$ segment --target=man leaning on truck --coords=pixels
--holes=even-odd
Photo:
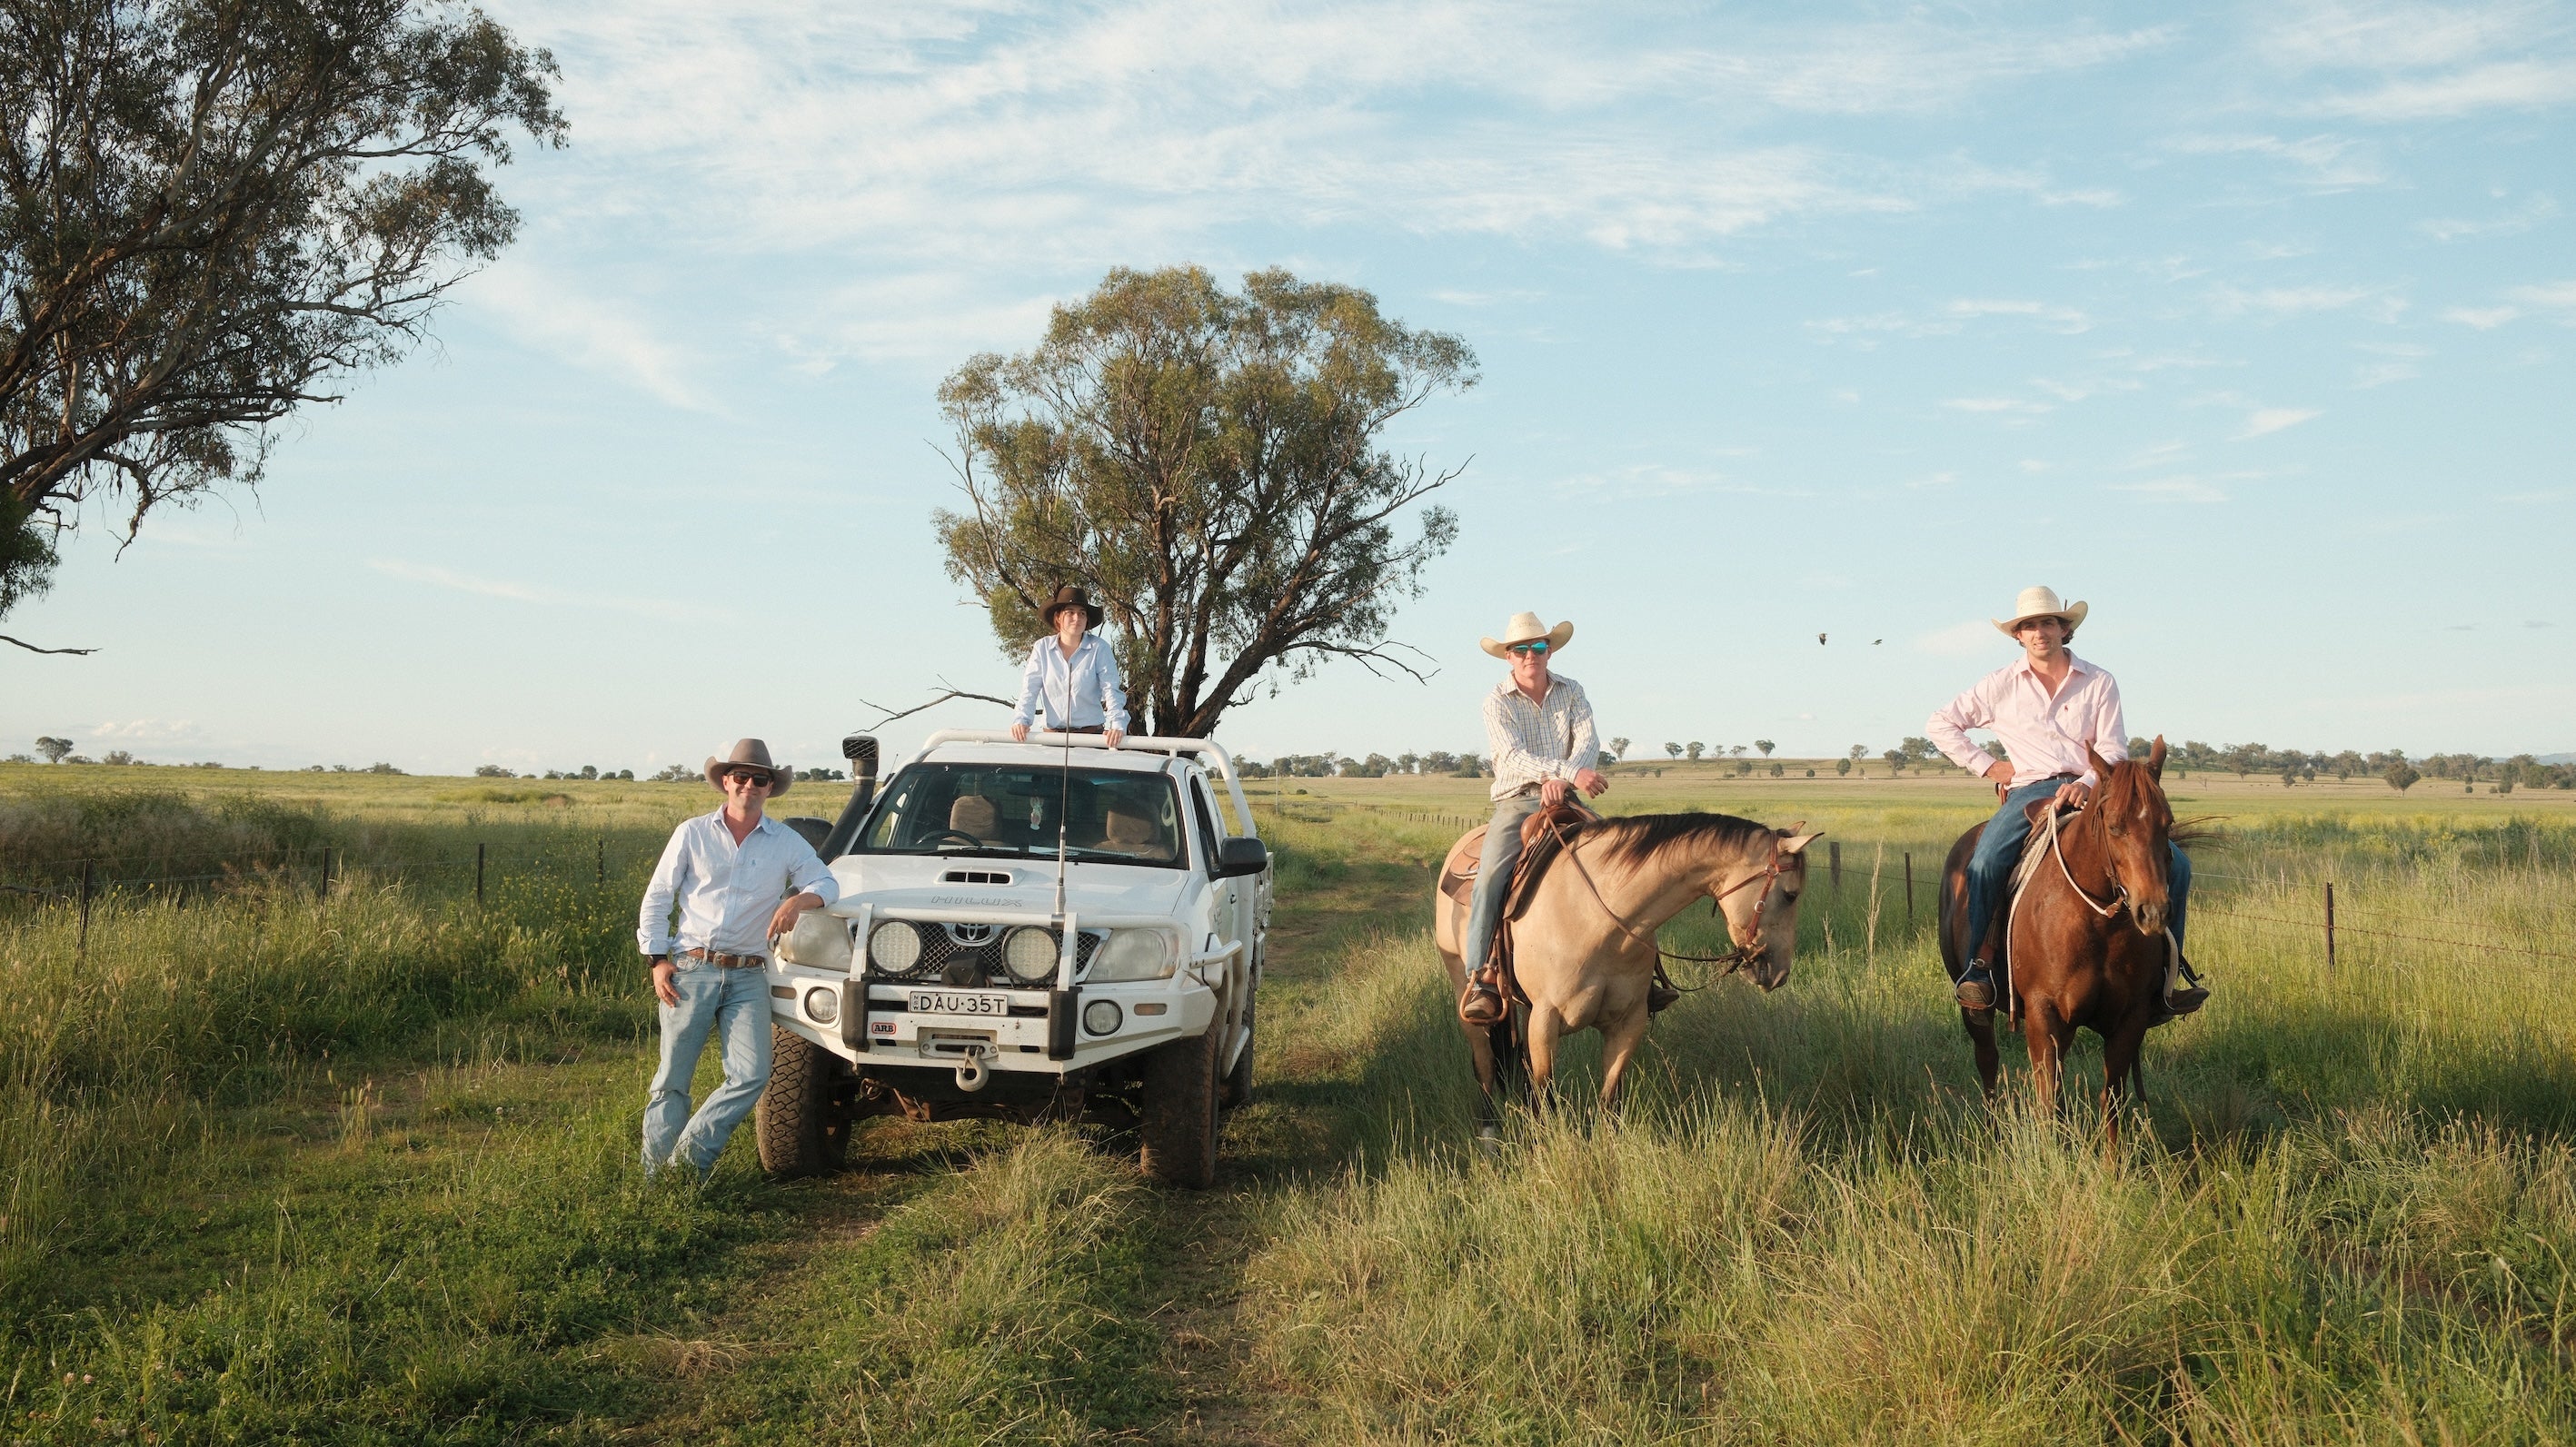
[[[701,1180],[711,1170],[733,1130],[754,1108],[771,1072],[772,1036],[765,964],[770,942],[791,931],[802,912],[836,902],[840,888],[803,836],[763,814],[765,801],[789,790],[794,772],[772,762],[764,741],[745,737],[725,759],[707,758],[704,774],[726,797],[721,809],[683,821],[666,845],[642,900],[638,936],[658,999],[661,1046],[642,1127],[642,1161],[648,1177],[674,1164]],[[721,1034],[725,1082],[691,1115],[689,1089],[709,1035]],[[671,918],[675,902],[680,916],[675,941]]]

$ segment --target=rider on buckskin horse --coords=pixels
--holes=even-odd
[[[1527,611],[1513,615],[1501,640],[1481,638],[1482,650],[1511,664],[1510,676],[1485,696],[1482,709],[1495,778],[1489,792],[1495,809],[1485,834],[1461,951],[1470,980],[1460,1005],[1461,1019],[1479,1025],[1497,1022],[1506,1008],[1492,979],[1483,973],[1522,848],[1521,825],[1541,808],[1562,804],[1575,789],[1597,798],[1609,785],[1597,768],[1599,745],[1591,707],[1579,683],[1551,673],[1550,658],[1570,640],[1574,625],[1564,620],[1549,628]]]
[[[2087,749],[2115,762],[2128,754],[2119,690],[2110,673],[2073,655],[2067,645],[2089,610],[2086,602],[2065,603],[2048,587],[2022,589],[2010,620],[1990,620],[2022,647],[2024,656],[1986,676],[1930,717],[1926,732],[1950,761],[1995,783],[2002,802],[1975,847],[1967,868],[1966,919],[1977,935],[1962,946],[1968,962],[1956,986],[1957,1001],[1966,1010],[1990,1010],[1996,1003],[1994,979],[1985,955],[2014,870],[2033,828],[2025,808],[2053,796],[2055,806],[2083,807],[2099,782]],[[2168,927],[2179,951],[2192,865],[2177,844],[2171,846]],[[2206,1002],[2208,990],[2193,985],[2168,989],[2163,1006],[2173,1015],[2189,1014]],[[2007,759],[1993,758],[1967,738],[1970,727],[1996,733]]]

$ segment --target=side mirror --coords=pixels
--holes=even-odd
[[[1259,875],[1269,867],[1269,856],[1265,843],[1256,837],[1227,837],[1219,845],[1216,875],[1220,878],[1233,878]]]

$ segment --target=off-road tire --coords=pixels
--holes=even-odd
[[[1153,1050],[1144,1062],[1140,1124],[1141,1164],[1146,1173],[1168,1184],[1201,1190],[1213,1184],[1216,1175],[1220,1082],[1218,1076],[1221,1021],[1214,1021],[1200,1037],[1168,1043]]]
[[[1246,1000],[1243,1013],[1244,1042],[1236,1061],[1223,1078],[1221,1105],[1228,1110],[1238,1108],[1248,1100],[1252,1087],[1255,1047],[1257,1041],[1256,1018],[1257,997]]]
[[[851,1123],[835,1103],[840,1068],[837,1058],[787,1029],[773,1026],[773,1061],[771,1074],[755,1111],[755,1131],[762,1168],[774,1178],[786,1179],[815,1175],[839,1169],[845,1163]]]

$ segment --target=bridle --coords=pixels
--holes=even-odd
[[[2111,884],[2111,897],[2107,903],[2095,899],[2074,877],[2063,852],[2057,812],[2052,808],[2048,815],[2048,845],[2070,890],[2098,917],[2109,920],[2132,905],[2132,897],[2115,864],[2108,843],[2108,811],[2095,807],[2100,802],[2098,797],[2078,812],[2095,815],[2097,830],[2102,836],[2104,867]]]
[[[1696,955],[1665,950],[1653,932],[1640,929],[1618,913],[1607,902],[1574,847],[1576,841],[1568,837],[1560,824],[1551,819],[1547,827],[1561,854],[1574,865],[1601,910],[1630,938],[1657,951],[1659,973],[1663,959],[1723,966],[1720,975],[1737,973],[1760,957],[1763,939],[1762,924],[1770,895],[1785,867],[1786,853],[1780,846],[1783,839],[1795,836],[1795,829],[1775,836],[1768,870],[1754,873],[1711,894],[1712,916],[1722,919],[1721,903],[1726,897],[1758,881],[1764,885],[1753,910],[1752,944],[1735,943],[1728,952],[1716,955]],[[1735,939],[1731,923],[1727,929],[1731,943]]]

